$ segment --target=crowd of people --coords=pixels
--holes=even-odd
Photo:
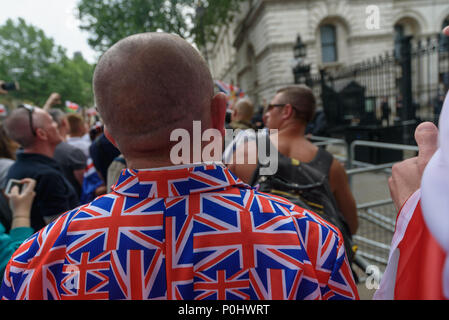
[[[0,251],[0,273],[3,277],[5,267],[12,254],[24,240],[50,223],[64,212],[86,203],[86,197],[91,199],[106,192],[105,181],[94,171],[98,179],[92,179],[92,174],[88,174],[88,163],[104,163],[103,154],[98,152],[91,155],[91,150],[97,149],[93,145],[102,136],[102,125],[96,122],[91,128],[82,115],[64,112],[60,107],[60,94],[52,93],[42,108],[23,104],[13,111],[0,125],[0,189],[0,232],[1,236]],[[18,182],[15,187],[7,190],[9,180]],[[0,94],[8,94],[4,89]]]
[[[181,128],[194,135],[194,121],[201,121],[201,134],[212,128],[224,136],[226,128],[243,130],[258,128],[261,120],[249,99],[241,99],[233,106],[230,120],[226,121],[227,98],[224,94],[215,92],[212,77],[207,64],[197,50],[179,36],[162,33],[145,33],[127,37],[114,45],[100,58],[95,70],[93,84],[95,103],[102,120],[90,127],[80,114],[65,114],[58,106],[61,97],[54,92],[42,108],[22,104],[11,112],[0,128],[0,184],[5,193],[1,195],[0,265],[3,278],[0,295],[3,299],[353,299],[359,298],[344,231],[310,207],[313,201],[293,202],[281,192],[260,192],[260,158],[254,163],[221,160],[258,155],[258,136],[223,146],[224,156],[212,162],[193,162],[174,166],[170,156],[173,146],[172,131]],[[328,189],[335,205],[345,223],[350,238],[358,229],[357,210],[344,168],[330,153],[312,144],[307,138],[307,127],[314,117],[316,109],[315,97],[309,87],[298,85],[280,88],[261,114],[268,144],[272,144],[280,161],[318,174],[322,186]],[[414,177],[413,184],[402,180],[397,165],[390,183],[395,202],[399,207],[419,184]],[[194,151],[201,151],[207,146],[203,140],[198,147],[193,139],[190,143],[190,158],[195,159]],[[8,188],[9,181],[17,181],[13,187]]]

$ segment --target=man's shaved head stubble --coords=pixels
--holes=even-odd
[[[170,134],[174,129],[183,128],[192,133],[192,122],[200,119],[203,131],[211,126],[211,102],[214,94],[212,77],[206,63],[199,53],[187,42],[178,36],[164,33],[145,33],[128,37],[118,42],[102,56],[95,70],[93,83],[96,105],[104,121],[105,127],[125,157],[140,157],[145,156],[168,157],[170,148],[175,142],[170,142]]]

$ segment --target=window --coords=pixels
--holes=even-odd
[[[401,57],[401,41],[404,36],[404,26],[399,24],[394,26],[394,51],[395,57],[398,61]]]
[[[337,48],[336,31],[335,26],[331,25],[323,25],[320,29],[321,40],[322,54],[322,63],[337,62]]]

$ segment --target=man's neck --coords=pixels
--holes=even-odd
[[[185,165],[184,163],[176,164],[168,158],[165,159],[161,158],[154,158],[150,157],[142,158],[127,158],[125,157],[127,168],[139,170],[140,169],[148,169],[157,168],[170,167],[180,165]],[[196,162],[192,160],[187,164],[192,164],[203,163],[202,161]],[[211,162],[221,162],[223,159],[217,159]]]
[[[50,158],[53,158],[55,149],[55,147],[47,145],[42,144],[38,144],[28,148],[24,148],[23,152],[26,153],[31,153],[40,154],[46,156]]]
[[[293,137],[304,136],[306,126],[301,123],[295,121],[291,121],[284,124],[278,129],[278,132],[279,136],[286,137]]]
[[[236,116],[235,116],[233,120],[235,121],[249,123],[247,122],[251,122],[251,118],[247,119],[249,118],[242,116],[238,115]]]
[[[61,128],[60,126],[59,131],[59,132],[64,142],[65,141],[66,141],[68,136],[68,132],[65,128]]]
[[[72,138],[80,138],[84,136],[84,133],[79,133],[77,134],[69,134],[69,137]]]
[[[194,145],[193,142],[176,151],[175,147],[179,146],[179,142],[175,143],[171,146],[166,146],[149,150],[147,148],[140,151],[136,150],[129,152],[130,149],[122,148],[122,153],[126,161],[127,168],[134,169],[146,169],[175,166],[182,162],[191,164],[196,163],[201,163],[204,161],[222,161],[221,154],[217,154],[220,152],[215,152],[218,147],[217,145],[211,153],[210,144],[212,142],[202,141],[200,146]],[[215,141],[215,137],[213,143],[223,142],[219,140]]]
[[[126,159],[127,168],[134,169],[147,169],[172,166],[175,165],[168,159],[169,160],[157,159],[147,159],[136,158],[132,159]]]

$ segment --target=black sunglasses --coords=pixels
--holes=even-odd
[[[265,108],[265,112],[267,112],[274,108],[275,107],[283,107],[288,104],[270,104]]]
[[[271,110],[272,108],[277,107],[283,107],[287,105],[288,104],[290,103],[285,103],[287,104],[270,104],[265,108],[264,113],[265,113]],[[293,110],[297,111],[298,113],[298,109],[292,105],[290,104],[292,106]]]
[[[20,105],[19,108],[23,108],[27,110],[29,114],[29,118],[30,128],[33,135],[34,136],[36,136],[36,132],[34,127],[33,125],[33,121],[32,116],[35,109],[35,107],[29,105],[23,104],[24,105]]]

